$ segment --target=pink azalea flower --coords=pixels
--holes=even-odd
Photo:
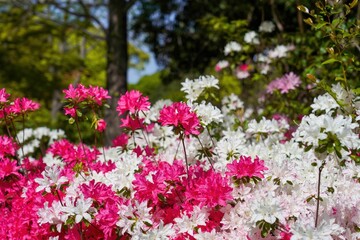
[[[291,72],[287,74],[286,74],[280,78],[278,78],[269,83],[269,84],[266,91],[271,94],[276,90],[279,90],[282,94],[287,93],[290,91],[288,90],[293,90],[300,85],[301,81],[299,77],[300,76],[298,76],[292,72]]]
[[[65,93],[65,98],[70,100],[74,103],[79,103],[85,100],[87,96],[88,91],[82,84],[78,84],[75,88],[72,84],[70,84],[68,89],[63,90],[63,93]]]
[[[104,204],[104,205],[99,211],[96,215],[95,217],[98,224],[99,229],[103,231],[105,238],[103,239],[117,239],[118,236],[116,231],[117,227],[116,224],[119,218],[119,213],[118,215],[119,207],[119,203],[118,203],[114,201],[109,201]]]
[[[129,115],[128,115],[120,121],[122,121],[122,124],[119,126],[128,129],[132,131],[143,128],[144,119],[134,119]]]
[[[82,184],[80,187],[83,193],[85,198],[90,198],[100,204],[109,199],[111,200],[112,199],[116,197],[115,192],[111,191],[111,186],[108,186],[103,183],[99,182],[95,182],[95,180],[91,180],[88,184]]]
[[[251,157],[241,156],[239,160],[235,160],[231,163],[226,166],[228,170],[226,173],[227,176],[232,177],[234,176],[238,178],[247,177],[253,177],[264,178],[263,171],[269,169],[264,166],[264,162],[263,160],[259,160],[258,156],[252,161]]]
[[[16,161],[11,161],[10,159],[4,158],[0,165],[0,179],[4,179],[4,178],[9,176],[11,175],[16,176],[20,176],[19,172],[17,171],[21,168],[17,165]]]
[[[192,180],[190,188],[185,193],[188,202],[189,202],[193,205],[212,207],[221,206],[226,206],[227,202],[228,201],[233,199],[232,194],[231,196],[232,188],[229,186],[227,178],[222,177],[220,173],[216,173],[212,169],[201,173],[198,178]]]
[[[6,89],[5,88],[1,88],[3,89],[0,89],[0,103],[6,103],[8,99],[10,96],[10,94],[6,93]]]
[[[135,113],[140,111],[144,111],[148,110],[150,106],[150,102],[148,101],[148,97],[142,96],[142,93],[137,90],[131,90],[122,95],[118,101],[118,105],[116,109],[119,113],[120,116],[128,111],[131,113]]]
[[[113,141],[113,146],[115,147],[119,146],[123,148],[125,148],[128,143],[129,136],[125,133],[122,133],[122,134],[116,137]]]
[[[76,107],[72,107],[72,108],[65,107],[64,109],[65,111],[65,115],[68,115],[74,118],[76,115]]]
[[[33,101],[24,97],[23,98],[19,98],[15,99],[12,105],[10,105],[10,112],[14,114],[24,114],[27,112],[35,111],[35,110],[39,109],[40,105],[40,104]]]
[[[95,102],[97,105],[101,106],[107,99],[112,98],[108,95],[108,91],[101,87],[95,86],[96,87],[90,86],[88,89],[86,98],[91,101]]]
[[[175,102],[170,106],[166,106],[160,111],[159,122],[164,126],[168,125],[169,126],[173,126],[178,130],[183,131],[187,135],[193,134],[194,135],[200,135],[200,123],[196,113],[192,112],[190,107],[184,103],[180,102]]]
[[[99,132],[103,132],[105,130],[106,126],[106,121],[103,119],[99,119],[96,123],[95,129]]]
[[[5,136],[0,136],[0,159],[9,156],[15,156],[16,152],[16,151],[18,148],[17,144],[14,142],[12,138]]]

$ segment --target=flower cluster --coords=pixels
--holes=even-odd
[[[186,94],[186,98],[190,101],[195,101],[205,92],[210,89],[214,88],[219,89],[219,80],[217,79],[213,76],[201,76],[197,79],[193,79],[195,80],[186,79],[184,82],[180,83],[182,84],[181,92],[182,91]]]
[[[64,107],[65,115],[70,116],[69,121],[70,125],[71,123],[78,122],[81,117],[88,112],[91,112],[92,116],[92,124],[95,130],[99,132],[103,132],[106,127],[106,123],[103,119],[99,117],[99,111],[102,106],[107,106],[106,101],[111,97],[108,95],[108,91],[101,87],[97,86],[92,86],[86,87],[82,84],[78,84],[75,88],[71,83],[67,89],[63,90],[64,96],[66,100],[66,106]]]
[[[278,78],[269,83],[266,90],[268,94],[273,94],[274,91],[279,90],[281,94],[283,94],[287,93],[291,90],[293,90],[297,88],[300,85],[301,81],[299,77],[300,76],[298,76],[292,72],[286,74],[280,78]]]
[[[183,132],[187,136],[191,134],[193,135],[197,135],[201,132],[199,131],[200,127],[200,123],[196,113],[192,112],[190,107],[184,103],[180,102],[176,102],[169,106],[165,106],[160,112],[159,123],[164,126],[172,126],[175,128],[175,132]]]
[[[0,219],[0,239],[7,239],[222,239],[282,239],[357,239],[360,214],[360,169],[356,162],[360,146],[356,116],[349,115],[329,100],[316,99],[311,114],[303,117],[297,129],[292,129],[293,135],[286,135],[290,129],[288,116],[276,115],[271,119],[251,120],[243,103],[235,94],[222,99],[222,106],[217,107],[208,102],[176,102],[162,101],[151,106],[147,98],[136,90],[120,96],[117,109],[123,118],[123,126],[132,130],[123,133],[114,142],[115,147],[104,148],[104,153],[95,147],[72,143],[65,139],[59,139],[61,131],[51,131],[47,129],[24,130],[18,134],[19,142],[8,136],[0,136]],[[34,134],[52,139],[42,157],[30,158],[17,153],[20,146],[35,138]],[[347,90],[334,86],[334,92],[359,113],[359,106]],[[85,88],[71,88],[65,93],[76,101],[80,99]],[[317,189],[319,165],[323,174],[320,192],[322,201],[318,202],[315,194]],[[0,103],[9,101],[5,91],[0,91]],[[329,102],[332,110],[327,112],[323,106]],[[315,218],[319,218],[317,228],[313,227]],[[182,141],[185,151],[178,149]],[[320,203],[320,214],[315,210]],[[202,127],[213,127],[203,131]]]
[[[2,88],[4,89],[0,89],[0,122],[2,121],[10,125],[10,122],[21,116],[24,116],[31,112],[35,111],[40,108],[40,104],[24,97],[15,99],[11,103],[9,99],[11,95],[6,92],[6,89]]]

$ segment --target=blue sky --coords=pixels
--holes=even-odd
[[[150,52],[148,48],[144,46],[140,48],[142,49],[150,55],[150,57],[149,61],[145,66],[144,70],[129,69],[128,72],[128,82],[131,83],[137,83],[141,77],[145,75],[149,75],[155,73],[157,70],[158,72],[158,66],[156,63],[156,61],[153,54]]]

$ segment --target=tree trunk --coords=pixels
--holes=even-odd
[[[105,145],[109,146],[114,138],[120,133],[119,123],[119,118],[116,111],[117,102],[121,94],[125,93],[127,89],[127,70],[128,66],[127,31],[127,2],[124,0],[109,0],[108,7],[109,11],[107,39],[107,88],[111,97],[109,101],[110,109],[107,109],[105,113],[105,119],[107,123],[107,127],[105,133]]]

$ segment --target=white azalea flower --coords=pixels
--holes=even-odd
[[[240,52],[242,49],[242,47],[238,42],[232,41],[228,43],[227,43],[224,49],[224,55],[228,55],[233,52]]]

